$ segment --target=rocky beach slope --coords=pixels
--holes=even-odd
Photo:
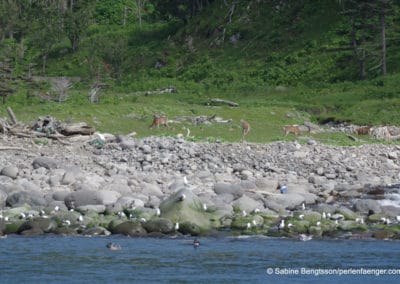
[[[160,236],[182,234],[199,235],[238,234],[261,234],[269,236],[301,237],[304,241],[310,237],[349,237],[400,238],[400,146],[374,144],[355,147],[338,147],[321,145],[311,139],[305,145],[294,142],[278,142],[267,144],[196,143],[168,137],[152,137],[137,139],[124,136],[114,136],[99,136],[71,138],[68,143],[43,139],[18,138],[5,136],[0,141],[0,234],[34,235],[43,233],[97,235],[120,234],[132,236]]]

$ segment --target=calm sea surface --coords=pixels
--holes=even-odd
[[[296,240],[255,237],[247,238],[199,238],[201,245],[196,249],[192,246],[193,238],[160,239],[154,238],[131,238],[119,236],[101,237],[71,237],[49,236],[31,237],[9,236],[5,239],[0,239],[0,283],[216,283],[389,283],[400,283],[400,241],[359,240],[314,240],[303,242]],[[121,251],[111,251],[106,248],[106,244],[111,241],[122,246]],[[352,275],[339,275],[352,272]],[[369,276],[364,273],[374,273]]]

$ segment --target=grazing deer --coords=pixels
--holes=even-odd
[[[247,122],[243,120],[241,120],[242,134],[242,143],[244,142],[245,136],[249,133],[250,129],[250,124]]]
[[[165,115],[161,115],[161,116],[155,114],[153,118],[152,124],[148,127],[151,128],[155,127],[159,128],[160,125],[166,126],[168,129],[168,120],[166,116]]]
[[[285,133],[285,138],[288,134],[292,133],[297,136],[298,135],[299,135],[301,131],[300,130],[299,126],[297,125],[285,125],[283,128],[283,129]]]
[[[369,135],[371,133],[372,127],[370,126],[361,126],[354,130],[355,134],[360,135]]]

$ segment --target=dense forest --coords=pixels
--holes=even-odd
[[[382,92],[376,99],[397,97],[398,91],[394,86],[400,72],[400,2],[395,0],[148,0],[0,0],[0,95],[11,99],[13,94],[26,93],[28,97],[33,94],[48,93],[57,88],[57,100],[63,101],[69,88],[90,90],[94,86],[106,86],[110,92],[128,93],[151,90],[175,85],[180,89],[199,96],[219,91],[222,96],[233,93],[248,96],[259,94],[272,87],[281,89],[296,88],[299,94],[326,93],[328,89],[341,84],[334,92],[347,91],[350,87],[342,84],[365,82],[372,86],[392,86]],[[315,99],[303,96],[299,106],[308,111],[310,102],[315,103]],[[38,78],[64,78],[51,87]],[[323,109],[339,111],[342,107],[336,99],[335,105]],[[197,103],[196,98],[192,97],[190,103]],[[359,101],[361,97],[354,96],[354,101]]]
[[[60,76],[64,75],[90,78],[105,76],[121,81],[143,76],[177,77],[184,80],[203,81],[213,80],[218,84],[230,83],[239,73],[270,84],[294,84],[313,80],[329,82],[370,78],[398,71],[397,65],[399,54],[400,29],[399,2],[394,0],[302,1],[280,0],[103,0],[22,0],[18,1],[1,1],[0,44],[1,60],[10,75],[24,76],[28,71],[34,74]]]

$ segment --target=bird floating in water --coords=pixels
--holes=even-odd
[[[193,242],[193,247],[197,249],[200,245],[200,243],[196,238]]]
[[[111,250],[115,251],[116,250],[121,250],[121,246],[118,244],[112,243],[114,242],[110,242],[105,246]]]

